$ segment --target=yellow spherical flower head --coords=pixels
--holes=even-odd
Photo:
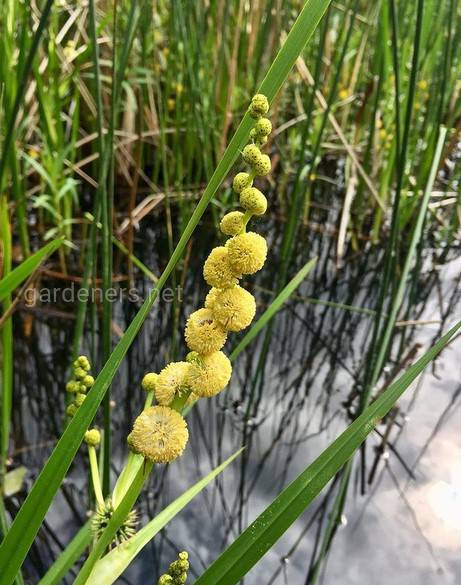
[[[133,429],[128,438],[128,443],[132,450],[154,463],[167,463],[172,461],[181,455],[188,441],[188,434],[187,425],[183,417],[176,411],[166,406],[153,406],[143,411],[137,418],[134,423]]]
[[[251,213],[255,215],[261,215],[265,213],[267,209],[267,200],[263,193],[255,187],[250,187],[243,190],[240,195],[240,203],[243,208]]]
[[[232,236],[236,235],[242,232],[245,226],[244,219],[244,214],[239,211],[233,211],[226,214],[221,220],[220,225],[221,232],[227,235]],[[246,191],[247,189],[243,190]]]
[[[204,304],[206,309],[213,309],[213,306],[216,299],[217,294],[220,292],[220,289],[215,288],[211,288],[207,295],[205,299],[205,304]]]
[[[208,354],[221,349],[226,341],[227,333],[215,319],[211,310],[206,308],[202,308],[191,314],[186,324],[185,333],[185,338],[187,345],[192,351],[196,351],[203,355]]]
[[[266,118],[260,118],[256,123],[254,129],[256,135],[262,137],[268,136],[272,131],[272,125],[270,120]]]
[[[261,177],[267,175],[271,170],[271,161],[269,156],[265,154],[261,154],[258,160],[253,164],[253,169],[256,175]]]
[[[256,311],[256,304],[253,295],[238,285],[231,288],[219,291],[213,303],[213,314],[218,322],[228,331],[237,332],[247,327],[253,319]]]
[[[228,383],[230,379],[232,371],[232,367],[230,361],[222,351],[217,351],[205,356],[192,360],[191,365],[189,383],[195,395],[201,397],[210,397],[215,395],[222,391]]]
[[[234,285],[238,282],[238,278],[234,273],[228,259],[228,249],[222,245],[213,249],[204,264],[203,273],[205,281],[211,286],[222,288]]]
[[[96,429],[91,429],[86,432],[84,436],[84,439],[87,444],[87,445],[95,447],[98,446],[101,440],[100,432]]]
[[[187,388],[187,381],[189,373],[190,364],[186,362],[172,362],[163,369],[158,376],[155,386],[155,397],[159,404],[164,405],[168,405],[176,396],[180,396]]]
[[[248,232],[236,236],[230,239],[227,244],[229,255],[229,260],[232,267],[235,271],[244,274],[252,274],[261,269],[264,264],[267,254],[267,244],[265,239],[257,233],[252,232]]]

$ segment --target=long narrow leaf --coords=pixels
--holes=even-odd
[[[376,400],[310,465],[305,469],[225,551],[196,581],[194,585],[215,585],[220,582],[229,585],[237,584],[294,522],[361,445],[380,420],[388,413],[399,398],[423,370],[441,351],[461,326],[461,320],[450,330]]]
[[[49,243],[25,260],[0,281],[0,301],[2,301],[18,286],[48,257],[61,246],[64,240],[63,238],[58,238]]]
[[[5,585],[10,585],[21,566],[57,491],[104,396],[120,364],[152,308],[161,290],[183,253],[185,247],[209,203],[248,139],[250,130],[255,121],[246,113],[244,118],[234,134],[191,217],[167,265],[158,282],[142,305],[135,317],[102,369],[85,401],[69,424],[17,515],[7,536],[0,547],[0,564],[3,570],[2,578]],[[263,93],[272,101],[331,1],[332,0],[308,0],[305,5],[260,87],[259,91]]]

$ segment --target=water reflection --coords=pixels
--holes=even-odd
[[[320,258],[315,269],[270,326],[237,360],[230,388],[216,399],[201,402],[189,415],[191,441],[184,457],[169,468],[159,467],[149,481],[138,508],[149,519],[184,490],[244,444],[247,448],[237,463],[185,509],[143,552],[120,583],[153,582],[180,549],[189,550],[193,575],[198,575],[241,530],[345,427],[356,407],[371,333],[371,319],[382,269],[382,255],[367,244],[360,253],[350,251],[341,270],[336,269],[333,238],[326,229],[317,231],[301,230],[291,274],[315,254]],[[461,563],[455,554],[461,543],[460,492],[460,454],[459,367],[461,350],[455,341],[419,383],[416,391],[405,396],[368,442],[365,474],[357,464],[343,521],[327,563],[322,583],[351,585],[371,576],[374,583],[453,583],[461,577]],[[24,335],[25,312],[15,320],[15,463],[27,465],[30,483],[40,469],[60,433],[64,409],[64,386],[74,323],[69,306],[35,308],[31,335]],[[140,380],[146,371],[161,369],[177,345],[180,356],[183,349],[181,337],[185,316],[201,303],[206,293],[199,269],[211,244],[205,232],[199,232],[192,244],[186,267],[175,275],[185,288],[176,328],[172,303],[157,305],[129,353],[113,385],[114,473],[118,471],[126,450],[124,439],[143,401]],[[398,326],[385,380],[393,379],[438,335],[459,306],[459,261],[448,262],[441,270],[433,270],[433,253],[429,250],[423,254],[424,270],[411,287],[412,302],[404,319],[434,321],[438,324]],[[313,561],[336,494],[337,482],[333,482],[248,576],[248,583],[269,584],[308,583]],[[83,452],[75,462],[29,558],[28,569],[33,583],[84,519],[88,505],[86,471]],[[260,312],[271,299],[276,273],[282,221],[260,227],[273,238],[272,255],[263,273],[244,284],[256,294]],[[137,253],[156,272],[164,265],[166,237],[155,221],[144,231]],[[127,301],[116,305],[113,320],[123,330],[139,307]],[[335,225],[334,209],[325,207],[312,213],[319,226]],[[98,333],[87,331],[87,353],[98,355]],[[139,277],[136,285],[144,294],[150,284]],[[13,497],[7,504],[13,512],[19,503]],[[321,299],[325,304],[311,303],[309,298]],[[346,310],[330,303],[349,305]]]

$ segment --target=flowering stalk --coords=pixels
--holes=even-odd
[[[210,288],[203,306],[189,316],[185,329],[185,341],[190,351],[187,355],[185,361],[173,362],[164,367],[159,374],[149,373],[143,378],[142,385],[147,394],[143,411],[136,419],[128,439],[131,452],[114,488],[112,497],[104,511],[115,510],[125,496],[142,466],[150,469],[154,463],[169,463],[181,455],[187,443],[189,435],[186,422],[182,414],[183,410],[201,398],[208,398],[219,394],[227,385],[232,375],[232,367],[229,359],[222,350],[229,332],[238,332],[249,326],[255,316],[256,304],[254,296],[238,284],[243,275],[254,274],[264,266],[267,253],[267,242],[260,234],[246,230],[250,218],[266,213],[267,201],[263,193],[253,185],[254,178],[268,175],[272,167],[269,156],[261,153],[261,146],[265,144],[272,129],[271,123],[265,116],[269,108],[268,99],[259,93],[251,101],[249,113],[257,121],[250,134],[251,142],[243,148],[242,157],[248,167],[247,172],[238,172],[233,181],[233,189],[239,195],[241,210],[231,211],[224,216],[220,223],[221,232],[229,237],[224,245],[213,248],[204,265],[203,276]],[[154,397],[157,403],[152,406]]]

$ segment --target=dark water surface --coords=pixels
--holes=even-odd
[[[382,255],[364,241],[360,251],[348,251],[342,269],[335,267],[334,211],[317,218],[323,229],[300,231],[290,275],[313,255],[319,255],[318,265],[274,321],[269,334],[262,333],[237,359],[230,387],[216,398],[202,402],[189,414],[190,441],[184,456],[168,468],[157,466],[138,506],[145,522],[244,443],[247,447],[244,455],[178,516],[143,552],[119,583],[154,583],[154,577],[165,570],[179,550],[189,550],[193,575],[198,575],[347,424],[361,388],[373,320],[370,314],[306,302],[307,296],[373,310],[382,271]],[[353,585],[364,581],[379,585],[461,583],[461,419],[460,404],[461,344],[456,340],[400,401],[391,430],[390,444],[374,463],[387,424],[381,424],[369,440],[367,450],[366,495],[360,493],[359,465],[355,466],[346,511],[320,582],[326,585]],[[46,460],[60,432],[65,404],[65,385],[72,341],[74,305],[62,304],[37,306],[32,312],[21,311],[15,322],[15,351],[14,464],[27,466],[29,487]],[[203,225],[188,251],[186,269],[177,273],[177,282],[182,284],[182,302],[175,327],[173,304],[166,299],[155,307],[124,362],[112,388],[114,433],[114,479],[126,454],[125,438],[144,398],[139,382],[147,371],[159,371],[175,353],[178,360],[186,354],[181,335],[185,316],[201,304],[206,293],[200,267],[214,240],[212,227]],[[411,291],[412,306],[403,312],[404,319],[437,322],[398,327],[385,376],[390,380],[459,316],[459,260],[448,260],[442,267],[435,266],[435,253],[428,245],[422,257],[422,271]],[[320,522],[325,525],[333,498],[324,507],[327,489],[245,579],[248,584],[305,584]],[[28,559],[29,583],[34,583],[87,516],[87,461],[82,447]],[[276,277],[282,222],[260,223],[256,228],[271,240],[269,261],[261,273],[243,283],[256,295],[259,314],[269,302]],[[157,275],[167,259],[165,233],[155,221],[137,235],[137,253]],[[114,305],[114,323],[123,331],[140,304],[126,298]],[[86,331],[84,352],[99,359],[98,332]],[[135,287],[143,297],[150,284],[138,276]],[[230,337],[225,351],[236,345],[238,336]],[[123,260],[117,271],[127,272]],[[14,498],[9,504],[12,509],[19,503]],[[42,286],[57,285],[43,280]]]

